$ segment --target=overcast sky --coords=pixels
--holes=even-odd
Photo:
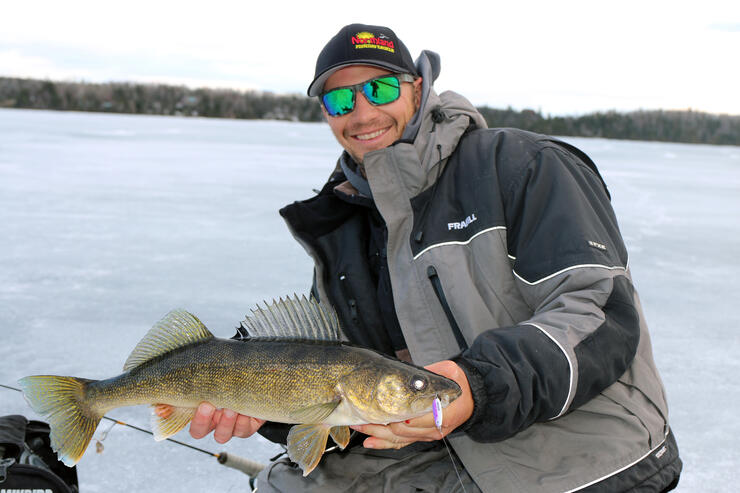
[[[549,114],[581,114],[598,110],[691,109],[719,113],[740,114],[740,2],[733,0],[674,1],[652,0],[609,2],[597,1],[448,1],[312,1],[290,2],[245,0],[177,1],[43,1],[4,1],[0,13],[0,76],[19,76],[59,80],[163,82],[199,86],[265,89],[280,93],[304,93],[313,75],[317,53],[342,26],[353,22],[389,25],[406,44],[415,58],[423,48],[440,53],[443,71],[435,86],[438,91],[453,90],[464,95],[477,105],[536,109]]]

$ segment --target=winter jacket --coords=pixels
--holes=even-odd
[[[665,393],[653,360],[649,334],[628,267],[628,257],[607,192],[593,162],[578,149],[549,137],[511,129],[486,129],[482,118],[464,98],[449,92],[439,96],[429,90],[416,137],[365,155],[364,165],[373,200],[387,227],[387,260],[397,318],[413,361],[420,365],[453,358],[467,374],[476,403],[472,418],[448,438],[470,475],[484,492],[625,491],[639,487],[660,491],[677,481],[682,465],[670,430]],[[315,261],[315,293],[336,309],[346,339],[392,354],[393,348],[382,318],[366,254],[368,235],[365,213],[334,192],[345,176],[338,170],[318,195],[280,210],[292,232]]]

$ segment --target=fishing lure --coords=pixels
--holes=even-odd
[[[432,403],[432,411],[434,419],[435,426],[441,434],[442,432],[443,414],[441,400],[436,396]]]

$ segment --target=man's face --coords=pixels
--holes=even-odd
[[[407,124],[413,116],[418,105],[421,92],[421,77],[412,83],[401,83],[401,96],[391,103],[378,106],[371,105],[360,90],[356,96],[355,107],[352,112],[341,116],[329,116],[322,104],[322,109],[331,129],[339,143],[358,163],[362,163],[367,152],[387,147],[401,137]],[[339,87],[360,83],[372,78],[392,73],[386,69],[370,66],[358,65],[340,69],[328,78],[324,86],[324,92]]]

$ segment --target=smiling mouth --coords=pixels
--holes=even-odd
[[[389,130],[387,129],[389,128],[385,128],[370,133],[362,134],[355,135],[354,138],[358,140],[363,141],[371,140],[380,136]]]

